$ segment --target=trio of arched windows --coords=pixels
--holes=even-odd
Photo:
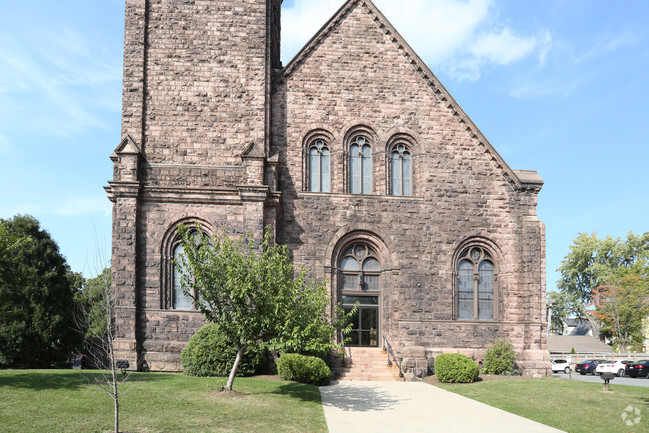
[[[353,194],[373,194],[373,174],[372,141],[369,134],[360,133],[352,136],[348,143],[347,161],[349,182],[346,191]],[[395,196],[412,196],[412,178],[413,171],[411,143],[404,139],[400,139],[389,145],[389,178],[390,182],[389,193]],[[308,191],[315,192],[331,192],[331,151],[329,143],[324,138],[318,137],[311,140],[307,146],[308,158]]]

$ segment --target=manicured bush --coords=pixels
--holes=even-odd
[[[316,357],[290,353],[280,356],[277,362],[278,373],[283,380],[292,380],[297,382],[322,386],[329,384],[331,377],[331,372],[329,368],[322,359]]]
[[[491,346],[487,349],[484,361],[483,373],[495,375],[511,375],[515,368],[516,353],[511,342],[505,339],[498,339],[493,341]]]
[[[190,340],[181,354],[181,360],[185,373],[191,376],[208,376],[223,377],[228,375],[236,357],[237,349],[236,345],[219,332],[215,324],[209,323],[199,329]],[[250,345],[247,349],[237,371],[237,376],[251,376],[257,372],[261,364],[263,351],[257,345]]]
[[[479,375],[479,368],[476,362],[461,354],[443,354],[436,356],[434,366],[436,375],[439,382],[446,383],[471,383],[476,381]]]

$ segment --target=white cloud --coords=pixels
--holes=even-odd
[[[377,6],[413,48],[434,71],[440,68],[447,71],[455,80],[478,79],[484,71],[497,66],[506,66],[529,56],[538,50],[539,61],[543,61],[551,46],[548,41],[536,36],[522,36],[515,30],[498,22],[498,13],[493,0],[374,0]],[[336,11],[343,4],[342,0],[296,0],[292,6],[285,6],[282,13],[283,62],[287,63]]]
[[[509,28],[505,28],[499,33],[492,33],[481,35],[472,46],[469,51],[472,55],[479,59],[499,65],[507,65],[525,57],[533,51],[537,44],[536,38],[524,38],[513,35]]]

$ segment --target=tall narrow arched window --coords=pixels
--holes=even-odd
[[[194,302],[191,296],[183,292],[181,284],[181,278],[182,274],[181,269],[181,257],[185,251],[181,244],[177,244],[174,248],[173,253],[173,279],[172,302],[172,308],[180,310],[189,310],[194,309]]]
[[[481,247],[475,246],[464,249],[457,265],[457,320],[479,320],[490,321],[496,319],[496,287],[495,266],[493,258],[487,250]]]
[[[412,196],[412,160],[409,148],[405,143],[398,143],[393,146],[391,154],[391,162],[390,166],[391,174],[391,194],[395,196]]]
[[[350,192],[353,194],[372,194],[372,158],[370,142],[366,136],[359,135],[353,138],[349,151],[350,159],[349,163],[350,177]]]
[[[309,191],[316,192],[330,192],[330,150],[325,141],[321,139],[317,139],[312,142],[309,147]]]
[[[351,319],[351,331],[345,336],[349,338],[349,346],[378,346],[379,338],[379,313],[380,279],[381,268],[377,253],[372,247],[364,243],[356,243],[346,248],[339,259],[340,279],[339,285],[343,308],[348,313],[356,306],[357,312]]]

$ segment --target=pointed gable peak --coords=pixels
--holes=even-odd
[[[263,146],[256,142],[257,141],[252,141],[246,148],[241,155],[242,158],[250,158],[257,159],[261,158],[262,159],[266,157],[265,152]]]
[[[402,55],[405,61],[411,65],[416,72],[431,89],[437,98],[463,127],[468,135],[489,154],[493,163],[512,187],[516,189],[541,189],[543,182],[539,175],[524,175],[525,171],[516,171],[512,170],[491,144],[429,68],[416,53],[371,0],[347,0],[340,8],[287,65],[274,80],[272,89],[276,89],[290,77],[346,18],[355,8],[360,7],[369,15],[376,25],[392,42]]]
[[[120,143],[114,151],[115,152],[111,155],[111,159],[116,159],[120,155],[140,155],[141,151],[139,147],[130,135],[127,135]]]

